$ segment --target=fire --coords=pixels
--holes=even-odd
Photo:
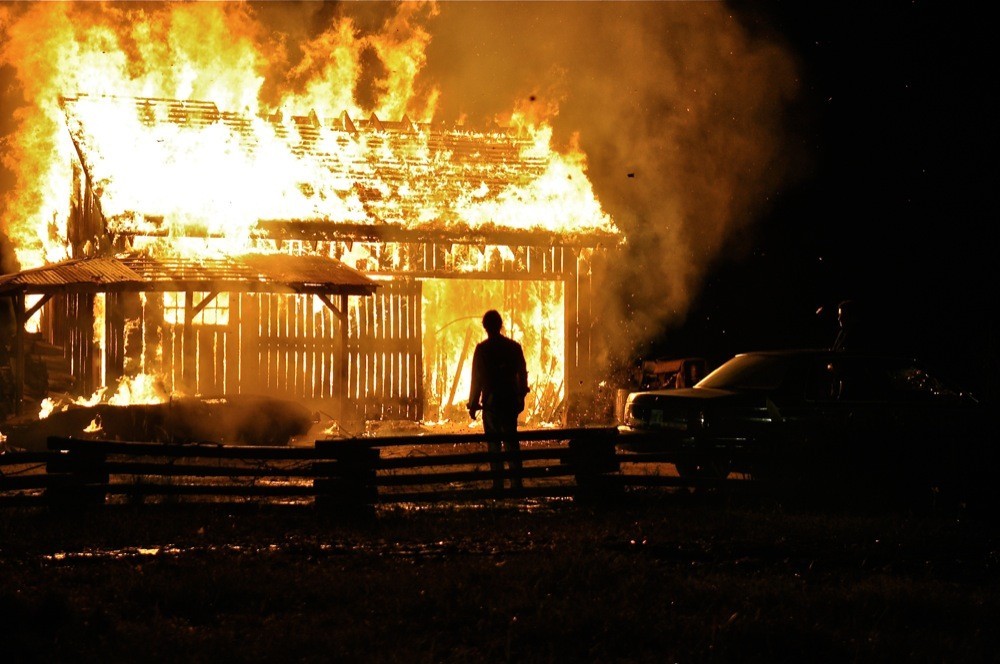
[[[111,405],[146,404],[154,404],[166,402],[170,396],[166,392],[159,377],[143,373],[132,377],[127,377],[120,380],[117,391],[106,401]]]
[[[435,3],[400,3],[380,27],[364,32],[351,17],[335,17],[323,31],[299,44],[301,58],[291,66],[286,41],[264,29],[255,9],[246,3],[192,3],[139,5],[38,3],[3,10],[0,64],[12,65],[26,100],[4,165],[14,170],[18,186],[5,202],[16,257],[23,269],[71,257],[67,231],[73,210],[66,195],[82,175],[68,166],[79,158],[108,231],[130,236],[130,249],[189,256],[289,250],[261,237],[260,224],[273,220],[385,226],[407,229],[538,230],[555,233],[618,232],[594,194],[583,153],[575,143],[561,150],[554,146],[552,129],[540,118],[515,109],[507,126],[483,129],[434,124],[439,89],[422,80],[431,35],[423,25],[439,12]],[[482,335],[476,319],[488,301],[502,302],[509,334],[525,344],[534,390],[529,398],[529,421],[552,420],[565,394],[563,292],[560,282],[529,282],[471,289],[461,280],[444,285],[426,281],[424,298],[426,386],[442,418],[467,398],[470,349]],[[163,339],[142,328],[142,361],[111,395],[105,386],[77,404],[156,403],[177,388],[173,376],[160,375]],[[495,264],[520,260],[508,246],[454,246],[447,257],[454,272],[486,272]],[[335,257],[359,270],[402,263],[399,245],[386,245],[377,256],[359,243]],[[183,324],[183,293],[142,294],[143,309],[155,298],[167,324]],[[104,347],[107,303],[103,294],[95,299],[94,342]],[[366,83],[366,99],[357,99],[367,59],[377,59],[379,74]],[[229,319],[211,309],[199,314],[199,324],[225,326]],[[457,312],[468,318],[459,326],[439,317]],[[38,417],[46,417],[58,405],[46,398]],[[101,383],[107,383],[107,367],[100,367]],[[211,306],[228,311],[220,299]]]
[[[91,421],[91,423],[82,430],[86,433],[94,433],[99,432],[103,430],[101,419],[99,414]]]
[[[137,375],[120,379],[116,391],[108,396],[109,392],[108,387],[101,387],[88,397],[79,397],[75,399],[56,399],[49,397],[42,400],[37,419],[44,419],[50,416],[53,412],[66,410],[72,405],[83,407],[91,407],[103,403],[116,406],[123,406],[133,404],[150,404],[165,403],[172,395],[165,390],[161,377],[154,375],[142,373]]]
[[[46,419],[55,410],[56,402],[51,397],[47,397],[42,400],[39,413],[38,414],[38,419]]]
[[[28,104],[20,112],[22,128],[13,138],[9,163],[21,184],[9,205],[15,249],[22,268],[68,257],[66,235],[72,143],[67,136],[64,98],[72,98],[71,129],[83,141],[101,148],[88,153],[102,212],[109,223],[150,228],[176,235],[198,231],[248,244],[255,224],[262,219],[335,220],[340,223],[372,223],[371,210],[352,184],[360,178],[365,188],[401,198],[420,196],[425,206],[417,219],[393,218],[391,206],[381,210],[381,222],[406,224],[436,223],[560,230],[615,229],[591,190],[582,153],[574,147],[562,155],[551,147],[551,128],[534,124],[521,112],[512,112],[511,125],[532,136],[523,156],[539,161],[540,178],[499,191],[490,189],[488,168],[469,196],[458,201],[434,200],[431,183],[416,177],[455,157],[432,147],[428,130],[435,111],[436,88],[421,89],[417,82],[425,64],[430,35],[420,24],[438,13],[433,3],[403,3],[378,32],[363,35],[350,18],[340,18],[302,47],[304,58],[284,75],[294,88],[281,93],[277,105],[266,106],[261,99],[265,87],[276,85],[262,76],[281,56],[280,48],[264,37],[250,7],[226,3],[160,4],[125,11],[112,5],[35,3],[12,12],[0,60],[15,65]],[[240,131],[221,121],[189,126],[152,121],[165,107],[136,108],[133,98],[196,100],[238,120]],[[417,134],[403,145],[391,145],[379,131],[361,134],[358,142],[345,140],[342,118],[357,124],[373,116],[387,122],[410,118]],[[358,162],[359,151],[375,149],[390,163],[417,162],[406,182],[388,181]],[[362,53],[375,53],[387,74],[373,83],[377,94],[367,108],[353,97],[361,75]],[[291,117],[312,117],[310,159],[301,158],[306,139]]]

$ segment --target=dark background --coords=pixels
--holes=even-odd
[[[815,168],[798,183],[781,192],[769,212],[746,233],[753,251],[715,266],[683,326],[651,345],[651,354],[706,356],[712,365],[740,351],[787,346],[829,345],[837,332],[836,303],[847,298],[863,304],[867,323],[887,347],[921,357],[940,372],[985,397],[996,397],[996,257],[993,242],[996,207],[995,125],[987,100],[997,80],[987,21],[973,10],[916,2],[880,6],[787,2],[733,3],[731,7],[750,30],[780,33],[802,62],[802,95],[795,108],[800,142],[815,156]]]

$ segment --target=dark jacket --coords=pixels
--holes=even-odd
[[[472,365],[472,377],[469,401],[470,409],[481,407],[492,411],[520,413],[524,408],[524,397],[529,391],[525,358],[520,344],[502,335],[497,335],[479,343],[475,349]]]

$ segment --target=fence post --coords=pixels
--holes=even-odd
[[[351,440],[317,440],[314,447],[325,454],[325,459],[313,463],[317,476],[313,482],[316,493],[316,506],[325,511],[340,512],[353,516],[373,515],[378,496],[377,486],[375,482],[378,463],[380,459],[380,450],[373,447],[370,441],[355,439]]]
[[[46,462],[46,472],[50,477],[51,484],[45,491],[45,495],[49,502],[55,506],[66,508],[105,504],[109,479],[105,465],[106,455],[101,452],[86,449],[85,444],[72,444],[75,439],[48,437],[47,446],[50,451],[59,452]]]
[[[624,486],[608,474],[620,471],[620,465],[616,457],[615,437],[611,436],[603,436],[598,438],[582,439],[571,439],[568,444],[569,460],[574,467],[576,488],[574,500],[579,502],[594,503],[607,502],[621,496]]]

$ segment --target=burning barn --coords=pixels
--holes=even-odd
[[[139,387],[154,384],[161,395],[266,394],[325,404],[343,419],[443,420],[463,411],[472,349],[482,335],[479,319],[486,308],[501,310],[509,333],[524,344],[533,390],[525,413],[529,422],[566,421],[586,384],[593,359],[593,266],[621,237],[595,197],[579,158],[553,152],[545,129],[494,126],[475,129],[377,117],[260,115],[220,110],[214,103],[187,100],[77,95],[60,100],[73,152],[65,242],[71,258],[0,277],[0,294],[10,302],[11,401],[16,409],[34,408],[51,392],[64,389],[83,398],[103,389],[137,400]],[[62,362],[39,388],[33,368],[42,348]]]

